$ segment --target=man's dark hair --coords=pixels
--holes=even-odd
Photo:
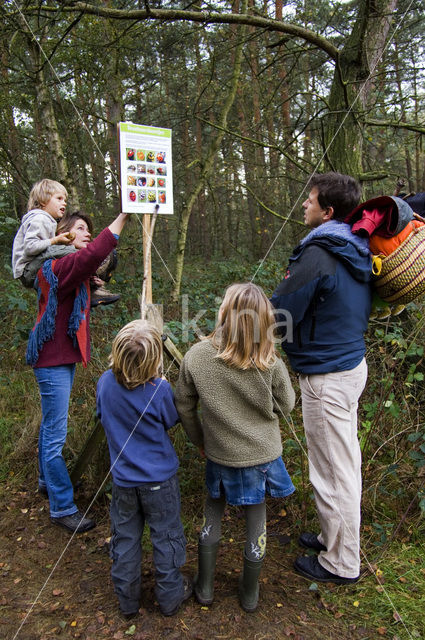
[[[359,183],[353,177],[335,172],[313,175],[309,183],[310,189],[316,187],[318,191],[318,201],[323,210],[331,206],[334,210],[333,219],[342,220],[359,204],[361,196],[361,188]]]

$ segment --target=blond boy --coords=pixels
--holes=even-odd
[[[44,179],[34,184],[31,190],[28,202],[28,211],[24,216],[14,240],[12,254],[12,263],[13,275],[15,279],[20,278],[25,286],[32,288],[36,273],[31,266],[35,261],[39,269],[40,263],[39,259],[57,258],[77,249],[68,246],[72,241],[72,235],[66,232],[56,236],[57,221],[63,217],[66,208],[67,192],[64,186],[55,180]],[[68,248],[56,247],[52,250],[53,245],[64,245]]]

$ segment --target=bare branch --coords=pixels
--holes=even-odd
[[[81,2],[76,2],[69,5],[61,6],[60,12],[78,12],[118,20],[156,20],[165,22],[186,21],[207,24],[228,24],[247,25],[275,32],[288,34],[294,37],[300,38],[326,52],[332,60],[338,60],[339,50],[329,40],[309,29],[294,24],[254,15],[171,9],[156,9],[149,7],[148,9],[132,10],[117,9],[104,6],[95,6],[89,3]],[[28,6],[25,10],[26,15],[32,12],[39,12],[40,6]],[[54,13],[58,11],[57,7],[43,6],[42,11],[48,13]]]

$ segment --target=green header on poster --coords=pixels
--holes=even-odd
[[[139,125],[127,122],[119,122],[120,130],[124,132],[141,134],[146,135],[152,135],[164,138],[171,138],[172,130],[158,127],[152,127],[143,125]]]

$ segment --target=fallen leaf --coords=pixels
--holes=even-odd
[[[77,620],[76,622],[75,620],[71,622],[70,625],[71,627],[75,627],[77,624]]]
[[[393,617],[396,622],[401,622],[402,620],[402,619],[398,612],[394,610]]]
[[[407,582],[407,579],[403,576],[401,576],[398,580],[400,581],[398,582],[405,583]]]
[[[283,607],[283,604],[281,603],[276,603],[276,607],[279,608]]]
[[[136,630],[136,625],[131,625],[125,632],[126,635],[134,635],[134,634]]]
[[[337,611],[334,615],[335,618],[337,619],[341,618],[344,614],[343,612],[339,612]]]
[[[22,510],[21,508],[21,513],[25,514],[28,513],[28,508],[23,508]]]
[[[387,631],[387,628],[383,627],[379,627],[377,630],[378,634],[382,635],[386,635]]]
[[[53,589],[52,594],[55,596],[59,596],[64,594],[64,591],[61,589]]]
[[[67,623],[66,621],[59,621],[59,623],[58,623],[61,629],[64,629],[66,627]]]

